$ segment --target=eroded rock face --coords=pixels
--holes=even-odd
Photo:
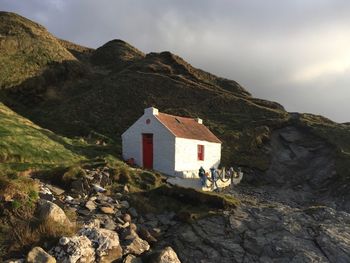
[[[28,254],[26,260],[29,263],[56,263],[56,259],[49,254],[40,247],[34,247]]]
[[[272,157],[270,168],[267,170],[262,179],[273,185],[278,185],[287,188],[297,188],[309,192],[315,191],[323,188],[329,185],[336,174],[334,154],[334,150],[324,141],[310,134],[306,131],[300,130],[294,127],[288,127],[274,131],[272,135],[270,143],[270,150]]]
[[[269,201],[253,203],[255,200],[245,201],[247,197],[242,196],[243,202],[240,209],[226,213],[228,216],[216,216],[199,220],[191,224],[178,225],[167,233],[167,237],[155,246],[160,247],[169,243],[175,249],[181,262],[188,263],[218,262],[222,263],[243,262],[350,262],[350,214],[323,206],[313,206],[305,208],[299,208],[276,202]]]

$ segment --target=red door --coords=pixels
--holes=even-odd
[[[153,134],[142,134],[143,146],[143,167],[148,169],[152,169],[153,167]]]

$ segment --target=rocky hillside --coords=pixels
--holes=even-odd
[[[78,262],[86,259],[99,262],[174,262],[293,262],[348,262],[350,253],[349,223],[350,199],[350,124],[337,124],[321,116],[286,112],[280,104],[255,98],[235,81],[222,78],[196,68],[178,56],[169,52],[146,54],[122,40],[112,40],[96,50],[56,38],[40,25],[13,13],[0,12],[0,260],[13,257],[26,258],[28,262],[37,262],[37,257],[44,257],[51,262]],[[204,123],[223,141],[222,165],[242,166],[245,173],[243,184],[236,188],[226,190],[226,194],[206,194],[186,189],[170,187],[159,174],[126,166],[118,158],[121,133],[143,113],[143,109],[153,105],[163,112],[205,119]]]
[[[145,107],[154,106],[165,112],[203,118],[205,123],[224,141],[223,150],[223,165],[239,165],[264,171],[269,168],[271,161],[271,154],[265,146],[274,130],[290,125],[302,126],[329,142],[336,152],[336,160],[337,172],[349,176],[347,170],[343,167],[348,167],[349,161],[350,143],[349,126],[337,124],[320,117],[309,115],[303,115],[296,120],[277,103],[254,98],[235,81],[221,78],[192,66],[181,58],[169,52],[145,54],[122,40],[113,40],[95,50],[57,39],[48,33],[42,26],[17,15],[1,12],[2,48],[8,47],[7,42],[18,41],[31,45],[33,42],[43,53],[34,52],[26,53],[21,45],[11,45],[11,52],[2,52],[1,59],[7,61],[18,61],[14,64],[8,63],[3,74],[11,79],[2,82],[3,90],[0,97],[7,105],[44,127],[68,136],[87,136],[92,132],[107,136],[118,143],[122,132],[141,115]],[[18,75],[22,80],[16,78],[15,72],[25,70],[32,73]],[[36,65],[32,67],[21,61],[27,61]],[[333,136],[339,132],[341,136]]]

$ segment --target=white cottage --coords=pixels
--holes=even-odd
[[[130,127],[122,134],[122,146],[123,158],[126,160],[133,159],[136,164],[142,167],[156,170],[168,175],[177,175],[185,177],[192,177],[196,175],[201,165],[206,171],[213,167],[217,168],[220,162],[221,154],[221,141],[203,124],[201,119],[197,119],[175,116],[159,112],[158,109],[152,107],[144,110],[144,114]]]

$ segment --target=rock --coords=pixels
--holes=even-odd
[[[115,230],[117,226],[117,224],[108,216],[104,217],[101,220],[102,227],[110,230]]]
[[[77,179],[79,180],[76,180],[72,182],[71,183],[71,188],[77,192],[79,192],[80,193],[85,191],[84,186],[83,180],[81,179]]]
[[[167,213],[169,214],[165,214],[157,215],[156,219],[157,218],[160,224],[165,225],[171,225],[172,223],[172,221],[175,216],[175,214],[173,213]]]
[[[99,193],[107,192],[106,191],[106,189],[97,184],[94,184],[92,185],[94,190]]]
[[[89,200],[89,201],[86,202],[85,207],[89,209],[91,211],[92,211],[96,209],[96,205],[94,201]]]
[[[135,208],[131,207],[128,209],[128,211],[133,218],[137,218],[138,216],[138,214]]]
[[[142,239],[143,239],[150,243],[154,243],[158,241],[157,240],[147,229],[148,228],[142,227],[140,227],[138,233]]]
[[[118,216],[117,218],[116,216],[116,221],[121,224],[122,224],[126,223]]]
[[[66,191],[62,189],[56,186],[55,186],[48,184],[47,183],[46,187],[51,190],[52,193],[56,195],[61,195]]]
[[[114,214],[115,212],[113,208],[111,207],[106,207],[102,206],[104,207],[100,207],[100,209],[103,213],[108,214]]]
[[[80,201],[79,200],[75,200],[74,198],[70,196],[66,196],[65,201],[67,203],[73,205],[79,205],[80,203]]]
[[[64,241],[61,242],[66,245],[60,245],[61,239],[58,246],[54,247],[50,250],[50,254],[56,257],[59,262],[71,263],[82,262],[87,263],[91,263],[95,262],[95,250],[92,243],[88,237],[80,235],[82,236],[65,237]],[[67,241],[68,238],[68,243]]]
[[[97,196],[94,196],[90,197],[89,201],[95,201],[97,198]]]
[[[120,202],[120,205],[124,208],[128,209],[130,206],[128,202],[129,201],[124,200]]]
[[[96,200],[101,203],[102,202],[108,202],[109,198],[109,197],[102,193],[98,193],[96,197]]]
[[[80,235],[83,235],[89,238],[93,244],[96,244],[95,255],[100,259],[99,262],[111,262],[118,259],[122,257],[122,249],[119,242],[119,237],[117,233],[108,229],[96,228],[97,227],[89,228],[90,227],[81,229],[79,232]]]
[[[45,186],[43,186],[41,185],[39,192],[39,196],[42,200],[43,199],[50,201],[54,201],[55,199],[55,198],[50,190],[50,189]]]
[[[130,223],[130,229],[136,231],[137,229],[137,225],[133,223]]]
[[[132,220],[130,215],[127,213],[126,212],[123,216],[123,221],[126,222],[132,223],[131,222]]]
[[[153,258],[152,261],[154,263],[181,263],[175,251],[170,247],[167,247],[162,250],[156,253],[155,254],[152,258]]]
[[[69,238],[65,237],[61,237],[63,238],[60,238],[59,243],[60,245],[64,246],[68,244],[69,242]]]
[[[49,254],[40,247],[34,247],[28,254],[26,259],[28,263],[56,263],[56,259]]]
[[[91,210],[83,209],[78,209],[77,212],[78,213],[83,216],[89,216],[91,212],[89,211]]]
[[[158,220],[154,220],[150,221],[146,221],[145,224],[146,225],[152,228],[156,228],[158,225]]]
[[[142,263],[143,261],[139,258],[138,258],[135,256],[130,254],[128,255],[127,255],[123,261],[123,263]]]
[[[66,225],[70,225],[72,224],[67,217],[65,213],[60,207],[53,203],[49,201],[45,200],[39,200],[38,205],[39,214],[39,218],[42,220],[50,220],[60,224]]]
[[[123,255],[126,255],[130,253],[135,255],[139,255],[150,249],[150,246],[146,240],[141,239],[135,231],[128,229],[124,234],[122,241]]]
[[[117,199],[121,199],[123,196],[124,195],[120,193],[116,193],[115,196]]]
[[[45,186],[41,186],[39,192],[40,193],[46,195],[53,195],[49,188]]]
[[[159,228],[152,228],[151,231],[152,235],[156,237],[159,237],[161,234],[161,229]]]
[[[118,228],[123,229],[127,228],[131,225],[130,224],[129,222],[125,222],[124,224],[118,224]]]
[[[26,261],[23,259],[11,259],[4,261],[4,263],[23,263]]]
[[[127,185],[124,185],[123,189],[125,193],[129,193],[129,189]]]

